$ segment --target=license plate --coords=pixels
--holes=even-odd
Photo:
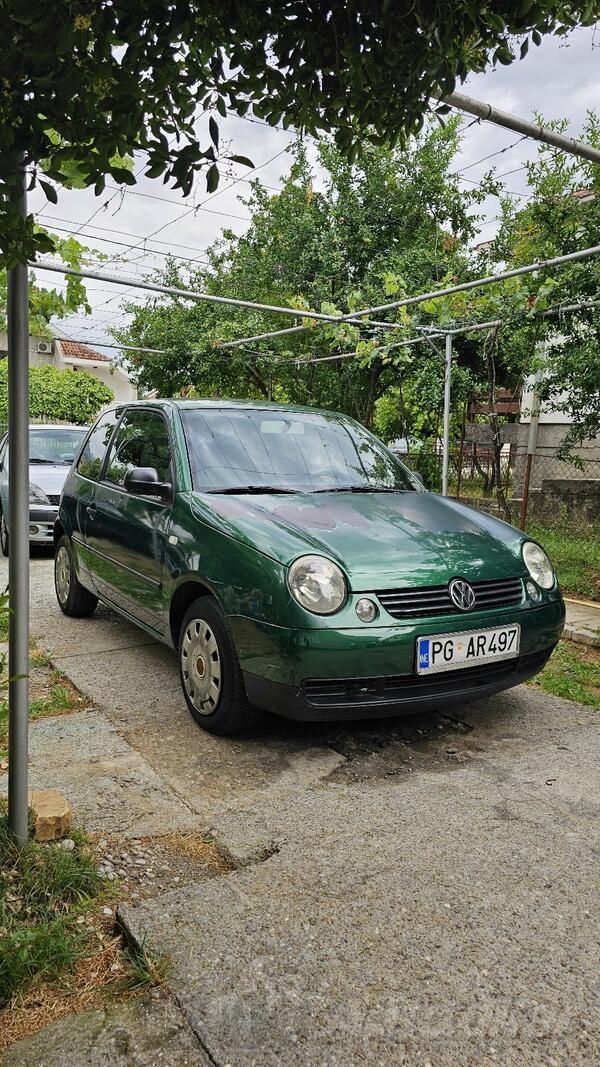
[[[479,664],[517,657],[519,653],[520,637],[520,626],[516,624],[491,629],[432,635],[418,638],[417,643],[417,674],[427,674],[462,669]]]

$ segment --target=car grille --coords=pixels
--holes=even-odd
[[[60,495],[47,494],[49,503],[54,506],[59,506],[60,502]]]
[[[514,659],[488,663],[455,671],[442,672],[429,676],[412,674],[385,677],[305,680],[301,685],[305,702],[315,707],[326,708],[361,706],[370,708],[398,703],[409,704],[430,697],[435,700],[439,695],[441,701],[455,693],[471,692],[507,681],[510,686],[512,677],[516,681],[535,673],[543,666],[551,653],[552,647]]]
[[[395,618],[419,618],[429,616],[468,614],[459,610],[451,600],[448,585],[408,589],[379,591],[375,594],[382,606]],[[472,611],[490,609],[514,605],[520,603],[523,591],[521,578],[504,578],[506,579],[489,580],[470,583],[475,593],[475,603]]]

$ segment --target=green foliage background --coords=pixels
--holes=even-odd
[[[30,419],[60,421],[84,425],[91,422],[100,409],[113,399],[113,394],[107,386],[86,372],[75,372],[68,370],[61,370],[50,365],[30,368]],[[6,422],[8,415],[8,371],[7,360],[0,362],[0,420]]]

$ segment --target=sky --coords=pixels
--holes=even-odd
[[[292,163],[287,147],[295,140],[293,132],[270,128],[261,122],[231,116],[221,122],[221,142],[228,141],[232,153],[248,156],[256,163],[254,172],[235,164],[211,197],[206,194],[204,177],[200,174],[190,197],[185,198],[159,181],[140,177],[135,188],[115,187],[109,179],[105,193],[96,198],[92,190],[60,190],[58,205],[49,204],[39,189],[30,195],[29,209],[37,213],[38,221],[61,236],[76,233],[83,244],[102,251],[108,258],[97,269],[138,281],[149,277],[170,254],[201,262],[206,250],[226,227],[242,234],[248,225],[248,212],[242,200],[248,191],[248,178],[259,175],[266,185],[275,191]],[[547,37],[537,49],[533,45],[524,60],[468,78],[457,90],[524,118],[534,118],[536,111],[546,119],[568,118],[570,136],[580,137],[588,109],[600,110],[600,35],[592,29],[579,29],[565,40]],[[466,188],[480,180],[492,164],[499,174],[517,170],[506,177],[506,188],[521,194],[526,188],[525,171],[518,169],[537,152],[535,140],[518,140],[518,134],[486,122],[471,124],[471,116],[465,116],[465,131],[462,149],[454,168],[461,171]],[[124,297],[144,303],[143,291],[92,279],[86,285],[93,315],[72,316],[55,325],[57,333],[89,344],[108,355],[115,354],[101,343],[111,340],[108,330],[127,321],[119,306]],[[481,229],[481,241],[493,237],[498,201],[489,197],[482,209],[486,219]],[[65,285],[57,275],[36,271],[37,283],[60,289]],[[482,158],[502,149],[502,154],[481,162]],[[135,160],[134,171],[142,168],[142,157]]]

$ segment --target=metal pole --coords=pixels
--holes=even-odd
[[[232,297],[225,297],[146,282],[142,283],[97,271],[80,271],[57,264],[41,262],[30,264],[37,269],[82,278],[104,281],[199,302],[203,301],[281,314],[298,318],[337,323],[358,323],[367,316],[410,306],[501,281],[567,263],[582,261],[600,254],[600,244],[568,254],[543,260],[496,274],[472,280],[439,290],[435,290],[345,315],[334,316],[309,310],[300,310],[282,306],[264,304]],[[249,338],[222,342],[218,348],[234,347],[270,337],[307,330],[307,326],[302,325]],[[390,328],[399,325],[391,323]]]
[[[451,380],[452,356],[452,338],[450,334],[446,334],[445,354],[446,358],[445,365],[444,392],[443,435],[442,496],[448,496],[449,447],[450,431]]]
[[[26,264],[19,264],[8,271],[7,307],[8,313],[8,409],[9,485],[9,585],[10,605],[9,628],[9,729],[8,816],[9,826],[21,846],[28,839],[28,747],[29,669],[29,368],[29,317],[28,270]],[[25,219],[27,210],[24,157],[20,155],[16,169],[17,179],[14,196],[19,214]]]
[[[523,491],[520,510],[519,525],[521,529],[525,530],[527,515],[532,466],[537,444],[537,438],[540,410],[537,388],[540,377],[539,371],[534,377],[531,402],[530,424],[529,431]]]
[[[515,131],[535,140],[548,144],[570,154],[578,156],[597,164],[600,163],[600,151],[577,140],[538,124],[518,117],[496,108],[489,104],[460,93],[455,92],[443,98],[443,102],[459,110],[473,115],[490,122]]]

